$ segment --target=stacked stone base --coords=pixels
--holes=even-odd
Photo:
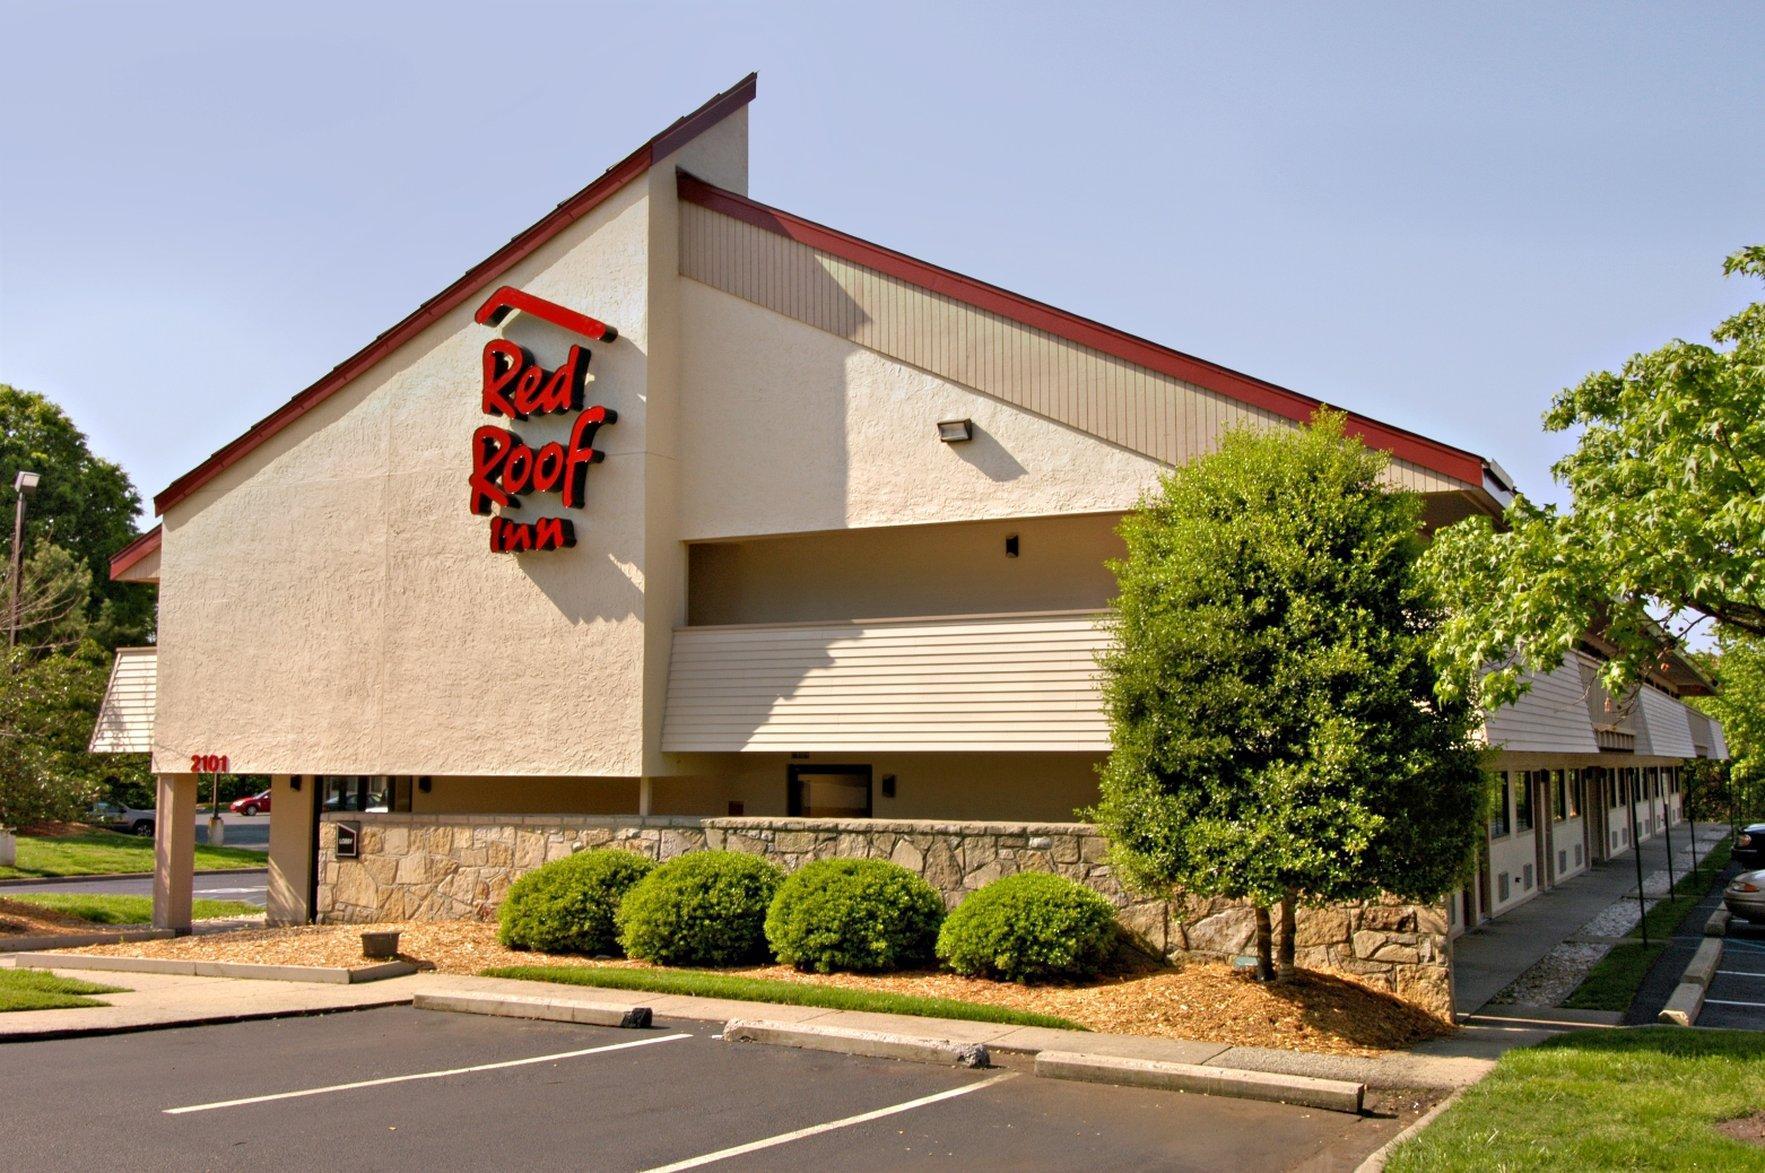
[[[866,820],[365,814],[347,819],[360,825],[359,858],[337,858],[335,819],[321,826],[319,920],[356,923],[413,919],[487,918],[493,916],[514,878],[547,862],[590,847],[618,847],[661,860],[693,850],[724,849],[762,855],[790,870],[812,859],[841,857],[889,859],[925,877],[951,906],[995,878],[1021,871],[1049,871],[1087,884],[1117,904],[1119,919],[1146,951],[1169,960],[1196,956],[1233,960],[1253,949],[1254,913],[1247,905],[1229,900],[1161,900],[1126,893],[1113,874],[1103,837],[1091,825]],[[1380,902],[1299,910],[1296,926],[1296,960],[1301,967],[1337,969],[1449,1020],[1452,1013],[1449,928],[1444,908]]]

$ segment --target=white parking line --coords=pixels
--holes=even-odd
[[[1765,978],[1765,972],[1740,971],[1724,969],[1718,969],[1716,973],[1723,975],[1748,977],[1757,978]]]
[[[1726,1000],[1722,999],[1706,998],[1705,1005],[1719,1005],[1756,1008],[1765,1008],[1765,1002],[1741,1001]]]
[[[864,1123],[978,1091],[1016,1077],[1016,1072],[1005,1072],[980,1082],[933,1094],[918,1099],[728,1148],[651,1169],[645,1173],[667,1173],[694,1168],[788,1143],[811,1136]]]
[[[394,1076],[203,1104],[164,1109],[163,1115],[185,1114],[399,1083],[516,1067],[621,1050],[692,1038],[690,1034],[681,1033],[607,1045],[592,1048],[458,1068]]]

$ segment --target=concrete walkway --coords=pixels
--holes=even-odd
[[[1636,864],[1630,853],[1594,865],[1591,870],[1567,881],[1453,942],[1454,999],[1460,1016],[1471,1016],[1568,938],[1619,901],[1636,895]],[[1640,845],[1646,895],[1655,897],[1666,889],[1667,852],[1664,837],[1658,836]],[[1690,869],[1692,853],[1689,831],[1683,823],[1673,830],[1674,875],[1682,876]],[[1699,858],[1729,833],[1726,827],[1699,824],[1697,850]]]

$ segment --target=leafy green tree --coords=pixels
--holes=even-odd
[[[16,653],[11,671],[0,671],[0,827],[15,827],[41,821],[75,819],[96,799],[106,797],[119,786],[141,785],[148,776],[148,755],[97,756],[86,752],[95,716],[108,682],[111,654],[88,638],[70,652],[38,656]]]
[[[1176,470],[1121,528],[1128,554],[1113,566],[1121,591],[1112,606],[1116,645],[1103,661],[1114,748],[1102,771],[1100,804],[1089,814],[1106,830],[1120,875],[1137,889],[1248,900],[1256,910],[1259,976],[1272,977],[1270,909],[1282,905],[1281,974],[1291,973],[1295,905],[1368,899],[1384,891],[1413,900],[1434,900],[1464,877],[1481,826],[1488,788],[1472,733],[1477,716],[1465,700],[1439,700],[1427,652],[1438,622],[1436,609],[1413,572],[1421,547],[1419,498],[1380,483],[1388,458],[1344,437],[1342,416],[1321,411],[1311,427],[1293,432],[1227,433],[1217,452]]]
[[[13,485],[17,470],[28,469],[42,474],[42,482],[28,500],[27,555],[45,540],[68,551],[89,570],[94,587],[88,607],[94,635],[107,646],[143,642],[153,629],[154,591],[148,585],[110,582],[108,571],[109,558],[137,536],[136,520],[142,501],[126,473],[116,464],[91,453],[86,437],[61,409],[44,396],[0,383],[0,556],[0,564],[10,565],[15,493]]]
[[[1755,302],[1723,322],[1712,332],[1716,347],[1678,341],[1628,359],[1620,371],[1596,373],[1558,395],[1544,421],[1550,431],[1582,428],[1578,448],[1555,465],[1552,473],[1572,491],[1572,508],[1566,511],[1516,498],[1499,529],[1486,518],[1467,519],[1438,533],[1424,560],[1425,573],[1448,611],[1435,652],[1445,696],[1479,695],[1492,706],[1507,703],[1524,691],[1527,672],[1553,669],[1589,630],[1598,632],[1617,649],[1602,669],[1603,684],[1615,695],[1625,695],[1699,624],[1712,620],[1733,634],[1765,638],[1765,302]],[[1727,258],[1725,273],[1765,278],[1765,246],[1752,246]]]
[[[1765,639],[1726,632],[1720,642],[1720,655],[1696,657],[1701,665],[1717,684],[1717,693],[1709,697],[1691,698],[1690,702],[1720,723],[1730,754],[1722,793],[1742,816],[1765,815]]]

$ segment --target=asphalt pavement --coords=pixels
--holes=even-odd
[[[1248,1101],[1046,1080],[1014,1068],[975,1071],[720,1041],[709,1026],[629,1030],[429,1012],[400,1007],[313,1017],[0,1046],[0,1103],[6,1104],[7,1165],[37,1169],[242,1167],[666,1169],[897,1169],[907,1165],[936,1167],[1237,1169],[1350,1168],[1400,1129],[1409,1116],[1356,1116]]]
[[[265,873],[254,871],[243,873],[220,873],[198,874],[193,879],[193,895],[199,899],[234,900],[264,906],[267,898],[267,877]],[[8,885],[0,889],[0,897],[36,892],[65,894],[88,893],[152,895],[152,881],[150,877],[100,878],[31,884]]]
[[[1765,1030],[1765,926],[1731,918],[1716,976],[1708,988],[1704,1005],[1696,1023],[1700,1027],[1721,1027],[1752,1030]]]

